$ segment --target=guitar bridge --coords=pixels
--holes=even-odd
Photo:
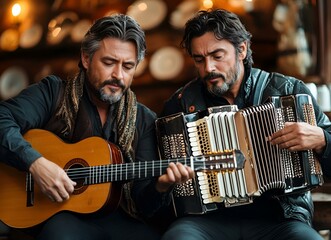
[[[29,207],[33,206],[34,204],[34,183],[31,173],[27,173],[26,176],[26,187],[27,197],[26,206]]]

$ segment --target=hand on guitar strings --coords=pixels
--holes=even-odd
[[[185,182],[194,177],[194,171],[188,166],[184,165],[180,163],[172,163],[174,162],[170,163],[166,171],[166,173],[160,176],[156,184],[156,189],[160,192],[166,192],[172,187],[176,184],[180,184]]]
[[[57,202],[62,202],[69,199],[71,194],[74,190],[74,186],[76,186],[76,182],[72,181],[68,176],[64,170],[56,164],[50,161],[43,157],[40,157],[32,163],[29,170],[35,182],[40,188],[43,193],[52,201]]]

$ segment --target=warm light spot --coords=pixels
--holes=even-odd
[[[203,7],[206,9],[212,8],[213,6],[213,1],[211,0],[204,0],[203,3]]]
[[[51,30],[55,28],[57,23],[57,21],[53,19],[49,22],[48,27],[50,30]]]
[[[21,13],[21,8],[20,4],[16,3],[12,6],[12,15],[15,17],[19,16]]]
[[[145,11],[147,8],[147,4],[145,3],[141,3],[138,5],[138,9],[141,11]]]
[[[57,37],[61,31],[61,27],[56,27],[52,32],[52,36],[55,37]]]

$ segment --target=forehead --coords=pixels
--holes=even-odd
[[[125,60],[136,61],[137,59],[137,50],[136,46],[133,42],[129,41],[124,41],[117,38],[106,38],[102,40],[101,40],[99,49],[98,49],[96,53],[99,52],[99,54],[112,56],[111,57]]]
[[[192,55],[207,55],[215,51],[215,50],[234,51],[234,47],[233,46],[228,40],[224,39],[217,39],[214,34],[214,33],[210,32],[207,32],[201,36],[193,38],[191,43]]]

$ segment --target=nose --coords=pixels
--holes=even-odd
[[[214,61],[210,60],[212,59],[206,58],[205,61],[205,71],[208,73],[215,71],[215,66]]]
[[[112,77],[117,79],[122,80],[123,78],[123,69],[121,64],[116,64],[113,69],[112,73]]]

